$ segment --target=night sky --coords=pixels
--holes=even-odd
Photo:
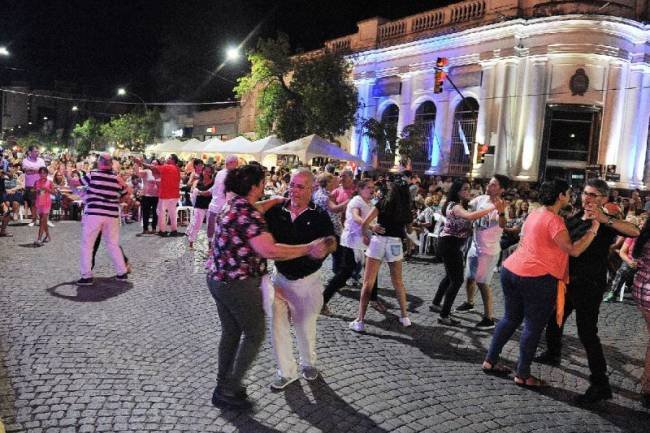
[[[53,88],[54,80],[73,82],[85,87],[88,96],[113,97],[117,86],[125,86],[148,101],[192,100],[197,101],[223,100],[232,97],[232,81],[246,72],[247,64],[242,60],[236,65],[226,65],[214,77],[213,72],[223,61],[225,47],[230,44],[238,44],[259,26],[243,48],[249,49],[254,47],[259,37],[271,37],[280,31],[288,34],[294,50],[308,50],[321,47],[325,40],[356,32],[356,21],[378,15],[393,19],[446,5],[454,1],[391,0],[371,1],[348,0],[343,2],[322,0],[177,0],[0,0],[0,45],[6,45],[12,54],[10,58],[0,59],[0,82],[27,81],[34,88]]]

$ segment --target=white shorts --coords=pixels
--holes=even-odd
[[[367,257],[388,262],[394,262],[403,260],[402,239],[395,237],[390,237],[375,235],[371,239],[368,248],[365,253]]]
[[[488,255],[484,254],[480,255],[471,247],[467,257],[466,274],[467,279],[472,279],[478,283],[484,284],[488,284],[491,280],[498,262],[500,254],[492,255]]]

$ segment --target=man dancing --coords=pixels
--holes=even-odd
[[[477,284],[480,291],[484,306],[484,317],[476,326],[477,329],[487,330],[495,327],[493,308],[493,301],[492,290],[489,284],[492,278],[498,262],[501,250],[500,241],[506,222],[505,213],[499,211],[495,208],[492,212],[474,221],[474,236],[467,256],[466,275],[466,285],[467,301],[456,309],[457,314],[474,311],[474,298]],[[475,210],[482,210],[495,204],[501,197],[504,191],[508,188],[510,180],[507,176],[497,174],[492,177],[487,186],[485,195],[481,195],[471,200],[469,204]]]
[[[592,404],[612,397],[611,389],[606,371],[607,367],[597,328],[600,305],[607,287],[607,264],[609,248],[619,234],[628,237],[636,237],[641,232],[634,224],[615,218],[604,213],[602,209],[608,198],[609,188],[606,182],[600,179],[589,179],[586,184],[582,193],[583,210],[567,220],[567,226],[572,239],[582,236],[591,224],[590,218],[596,218],[600,223],[600,227],[595,238],[587,249],[578,257],[570,257],[569,267],[570,281],[567,289],[563,324],[574,309],[576,313],[576,322],[579,339],[585,348],[590,370],[590,385],[585,394],[577,396],[577,404]],[[547,350],[534,360],[551,365],[559,366],[562,344],[562,327],[557,326],[555,314],[548,323],[546,331]]]
[[[306,380],[315,380],[319,374],[316,364],[316,324],[323,302],[323,288],[320,269],[324,259],[317,259],[307,256],[291,260],[275,262],[275,273],[272,278],[275,293],[271,317],[272,344],[278,368],[278,377],[271,383],[271,388],[281,390],[298,379],[298,369],[292,354],[290,327],[290,316],[294,326],[300,359],[301,373]],[[327,213],[310,203],[314,180],[313,174],[305,167],[294,171],[290,179],[289,188],[289,201],[275,206],[265,213],[265,217],[268,227],[276,242],[290,245],[305,244],[320,238],[334,235],[333,225]],[[335,251],[336,245],[334,238],[330,238],[328,253]]]

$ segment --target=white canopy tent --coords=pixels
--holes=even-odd
[[[316,134],[313,134],[308,136],[262,152],[265,154],[288,155],[297,155],[302,162],[308,164],[314,157],[321,157],[363,163],[361,159],[345,151]]]
[[[201,141],[195,138],[193,138],[183,143],[183,145],[179,151],[180,153],[191,154],[197,154],[203,153],[206,145],[206,142]]]
[[[158,144],[149,150],[153,153],[157,154],[168,153],[172,153],[179,152],[184,143],[177,139],[174,139]]]
[[[214,137],[210,139],[203,142],[204,146],[203,153],[213,154],[214,153],[220,153],[220,149],[223,145],[223,141],[216,137]]]

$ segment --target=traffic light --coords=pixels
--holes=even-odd
[[[444,81],[447,77],[447,73],[443,70],[448,64],[448,59],[444,57],[438,57],[436,63],[435,79],[434,88],[434,93],[443,93],[443,87]]]

